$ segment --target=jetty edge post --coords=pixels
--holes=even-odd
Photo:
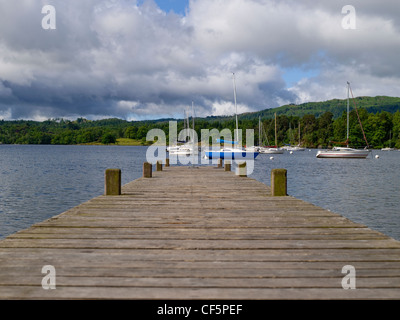
[[[274,196],[287,196],[287,170],[285,169],[272,169],[271,172],[271,195]]]
[[[218,158],[218,166],[216,167],[221,168],[222,168],[223,164],[223,162],[222,158]]]
[[[231,171],[231,161],[227,160],[225,160],[224,163],[224,171]]]
[[[169,167],[170,166],[170,162],[168,161],[171,159],[167,158],[165,160],[165,167]]]
[[[160,160],[159,159],[156,163],[156,170],[158,171],[162,171],[162,161]]]
[[[239,177],[247,177],[247,170],[246,161],[245,161],[238,163],[238,173]]]
[[[105,172],[105,194],[106,196],[115,195],[121,195],[121,169],[106,169]]]
[[[152,164],[148,162],[144,162],[143,165],[143,177],[147,178],[151,178],[152,176]]]

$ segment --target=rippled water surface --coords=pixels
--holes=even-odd
[[[122,184],[142,176],[142,163],[146,160],[146,147],[98,146],[64,146],[0,145],[0,238],[61,213],[104,192],[104,171],[108,168],[120,168],[122,172]],[[315,158],[316,150],[290,153],[275,155],[272,161],[269,155],[259,155],[255,162],[254,171],[250,176],[268,185],[270,184],[270,173],[272,168],[284,168],[288,170],[288,194],[341,214],[350,219],[400,240],[400,152],[396,151],[390,152],[376,151],[367,159],[319,159]],[[379,159],[374,158],[378,153]]]
[[[55,146],[25,145],[0,145],[0,238],[27,227],[32,224],[49,218],[94,197],[104,193],[104,171],[108,168],[120,168],[122,172],[122,183],[126,183],[141,176],[146,149],[145,147],[101,146]]]
[[[366,159],[319,159],[315,157],[316,150],[308,150],[300,152],[288,153],[282,155],[275,155],[272,161],[268,155],[258,156],[252,177],[263,182],[268,185],[270,184],[270,169],[275,168],[284,168],[288,170],[288,194],[341,214],[355,222],[361,223],[369,227],[400,240],[400,151],[375,151]],[[375,158],[377,154],[379,158]]]

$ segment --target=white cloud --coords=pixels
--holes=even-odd
[[[7,120],[11,119],[11,108],[7,108],[9,109],[1,110],[0,111],[0,120]]]
[[[389,77],[391,76],[377,78],[376,76],[370,74],[356,71],[357,69],[350,66],[339,66],[334,69],[324,71],[316,77],[302,80],[289,89],[298,97],[295,103],[302,103],[314,101],[325,101],[333,98],[344,99],[347,97],[347,81],[350,82],[354,96],[374,96],[379,95],[398,96],[398,89],[400,85],[400,78]]]
[[[227,101],[217,101],[215,102],[210,102],[212,105],[212,115],[215,116],[230,116],[235,115],[235,111],[236,109],[234,103]],[[237,104],[237,110],[238,114],[247,112],[251,112],[253,110],[250,110],[248,106],[244,104]]]

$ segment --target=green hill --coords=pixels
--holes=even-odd
[[[277,115],[281,115],[303,117],[304,115],[311,114],[317,117],[328,111],[332,113],[334,118],[335,119],[339,118],[347,108],[347,99],[333,99],[328,101],[318,102],[310,102],[297,105],[293,104],[285,105],[277,108],[267,109],[261,111],[250,113],[246,113],[239,115],[239,119],[252,119],[260,117],[264,118],[273,118],[275,111]],[[382,96],[370,97],[362,96],[360,97],[356,97],[354,100],[350,99],[350,110],[354,109],[354,101],[356,104],[357,108],[364,108],[370,113],[377,113],[383,111],[394,113],[400,109],[400,97],[394,97]]]

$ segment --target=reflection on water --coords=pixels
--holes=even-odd
[[[122,172],[122,183],[124,184],[141,176],[143,163],[145,160],[147,147],[97,146],[26,146],[0,145],[0,238],[30,226],[35,223],[42,221],[103,193],[104,189],[104,171],[108,168],[120,168]],[[350,219],[400,240],[400,151],[386,152],[376,151],[366,159],[319,159],[315,158],[316,150],[307,151],[274,155],[274,159],[270,161],[270,155],[259,154],[254,164],[254,172],[249,176],[270,185],[270,173],[272,168],[284,168],[288,170],[288,194],[341,214]],[[380,154],[379,160],[374,158],[374,154]]]

